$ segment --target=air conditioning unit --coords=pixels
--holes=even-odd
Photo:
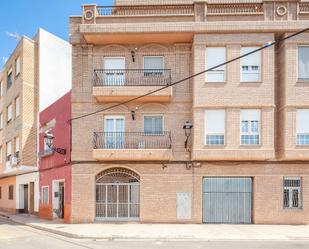
[[[18,164],[19,162],[19,158],[17,157],[11,157],[11,165],[14,166]]]

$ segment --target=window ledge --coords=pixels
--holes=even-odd
[[[223,145],[218,144],[210,145],[207,144],[203,146],[203,149],[211,149],[220,148],[221,149],[226,147],[226,144],[221,144]]]
[[[240,145],[240,148],[248,148],[249,149],[260,148],[263,146],[260,144],[249,144],[247,145],[244,144]]]
[[[309,79],[297,79],[296,84],[309,84]]]
[[[302,206],[301,208],[283,208],[283,211],[294,212],[302,212],[303,210]]]
[[[247,85],[245,84],[252,85],[256,85],[264,83],[261,81],[240,81],[240,85]]]
[[[307,148],[309,148],[309,144],[299,145],[298,143],[296,146],[296,149]]]
[[[218,85],[216,84],[221,85],[228,83],[226,82],[228,81],[224,81],[212,82],[205,81],[205,85]]]

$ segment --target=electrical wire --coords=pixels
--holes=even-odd
[[[240,59],[248,56],[262,50],[289,39],[298,35],[307,32],[305,31],[309,31],[309,27],[308,27],[290,35],[280,39],[270,42],[263,46],[242,55],[210,68],[189,76],[180,80],[174,82],[165,86],[155,90],[139,96],[133,98],[102,109],[86,114],[73,118],[69,119],[68,122],[72,122],[72,121],[80,119],[97,114],[98,113],[113,109],[119,106],[127,104],[158,92],[170,87],[191,79],[220,67],[231,63]]]

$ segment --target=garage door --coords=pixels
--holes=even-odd
[[[251,223],[252,197],[252,178],[241,178],[225,177],[219,178],[212,177],[208,178],[203,178],[203,223],[230,223],[237,224]]]

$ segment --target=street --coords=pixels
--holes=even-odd
[[[249,249],[302,249],[309,248],[309,241],[186,241],[173,241],[155,240],[157,241],[139,240],[135,241],[131,240],[115,240],[111,241],[105,240],[71,239],[25,226],[14,223],[6,219],[0,219],[0,249],[71,249],[86,248],[90,249],[103,248],[115,249],[126,248],[126,249],[141,248],[153,249],[158,248],[162,249],[173,248],[183,249],[190,248],[198,248],[221,249],[225,248],[234,249],[244,248]]]

